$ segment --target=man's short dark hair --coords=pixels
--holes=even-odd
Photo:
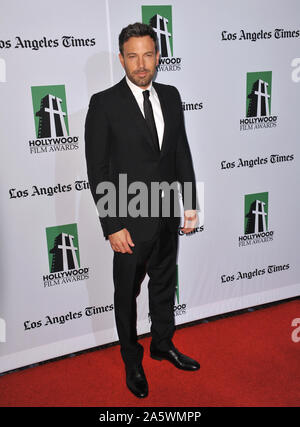
[[[123,47],[124,43],[130,39],[132,37],[137,37],[150,36],[153,40],[155,44],[155,49],[156,53],[158,51],[158,47],[156,34],[152,27],[149,25],[142,23],[136,22],[136,23],[128,25],[127,27],[123,28],[119,36],[119,49],[121,54],[123,55]]]

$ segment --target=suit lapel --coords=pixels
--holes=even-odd
[[[166,149],[166,144],[167,144],[170,127],[170,119],[169,110],[167,107],[167,101],[165,95],[161,89],[161,86],[153,81],[153,85],[158,96],[160,103],[162,111],[164,122],[164,131],[161,149],[160,153],[162,156]]]

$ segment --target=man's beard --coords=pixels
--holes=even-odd
[[[130,74],[127,74],[128,77],[131,82],[140,87],[144,87],[149,86],[153,78],[154,74],[154,71],[152,74],[150,70],[146,69],[142,70],[139,70]],[[144,77],[139,77],[138,74],[139,73],[144,71],[147,72],[146,76]]]

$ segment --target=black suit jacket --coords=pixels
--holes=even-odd
[[[165,127],[161,150],[156,149],[153,143],[145,119],[124,77],[118,84],[91,97],[85,128],[87,172],[91,191],[96,205],[101,195],[96,192],[97,184],[106,181],[112,182],[117,189],[116,206],[117,216],[99,218],[105,237],[124,228],[128,229],[134,241],[143,241],[151,239],[158,226],[158,217],[142,217],[120,216],[118,212],[118,190],[119,174],[126,174],[128,185],[136,181],[144,183],[149,191],[148,216],[151,211],[151,182],[160,182],[164,181],[170,184],[176,181],[183,186],[183,182],[192,182],[193,193],[188,205],[184,205],[185,209],[197,209],[195,178],[190,151],[185,131],[181,99],[176,87],[152,82],[159,98],[163,114]],[[179,225],[180,219],[174,215],[174,200],[178,204],[178,194],[171,192],[170,202],[171,206],[170,216],[168,223],[170,229],[176,231]],[[128,195],[128,202],[132,199],[133,195]]]

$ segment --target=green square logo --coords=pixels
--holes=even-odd
[[[38,138],[63,137],[67,137],[69,134],[69,128],[67,110],[65,87],[64,85],[57,85],[53,86],[35,86],[31,87],[36,136]]]
[[[271,103],[272,81],[272,71],[266,72],[253,72],[247,73],[246,96],[246,117],[262,117],[271,115]]]
[[[250,234],[264,232],[268,231],[268,192],[252,194],[245,195],[244,208],[244,234]]]
[[[47,246],[48,250],[49,270],[51,273],[61,271],[66,271],[80,268],[79,244],[78,239],[77,224],[68,224],[64,225],[51,227],[46,228]]]
[[[173,39],[172,16],[172,6],[164,6],[153,5],[149,6],[142,6],[142,22],[148,25],[151,25],[156,33],[161,57],[173,57]]]

